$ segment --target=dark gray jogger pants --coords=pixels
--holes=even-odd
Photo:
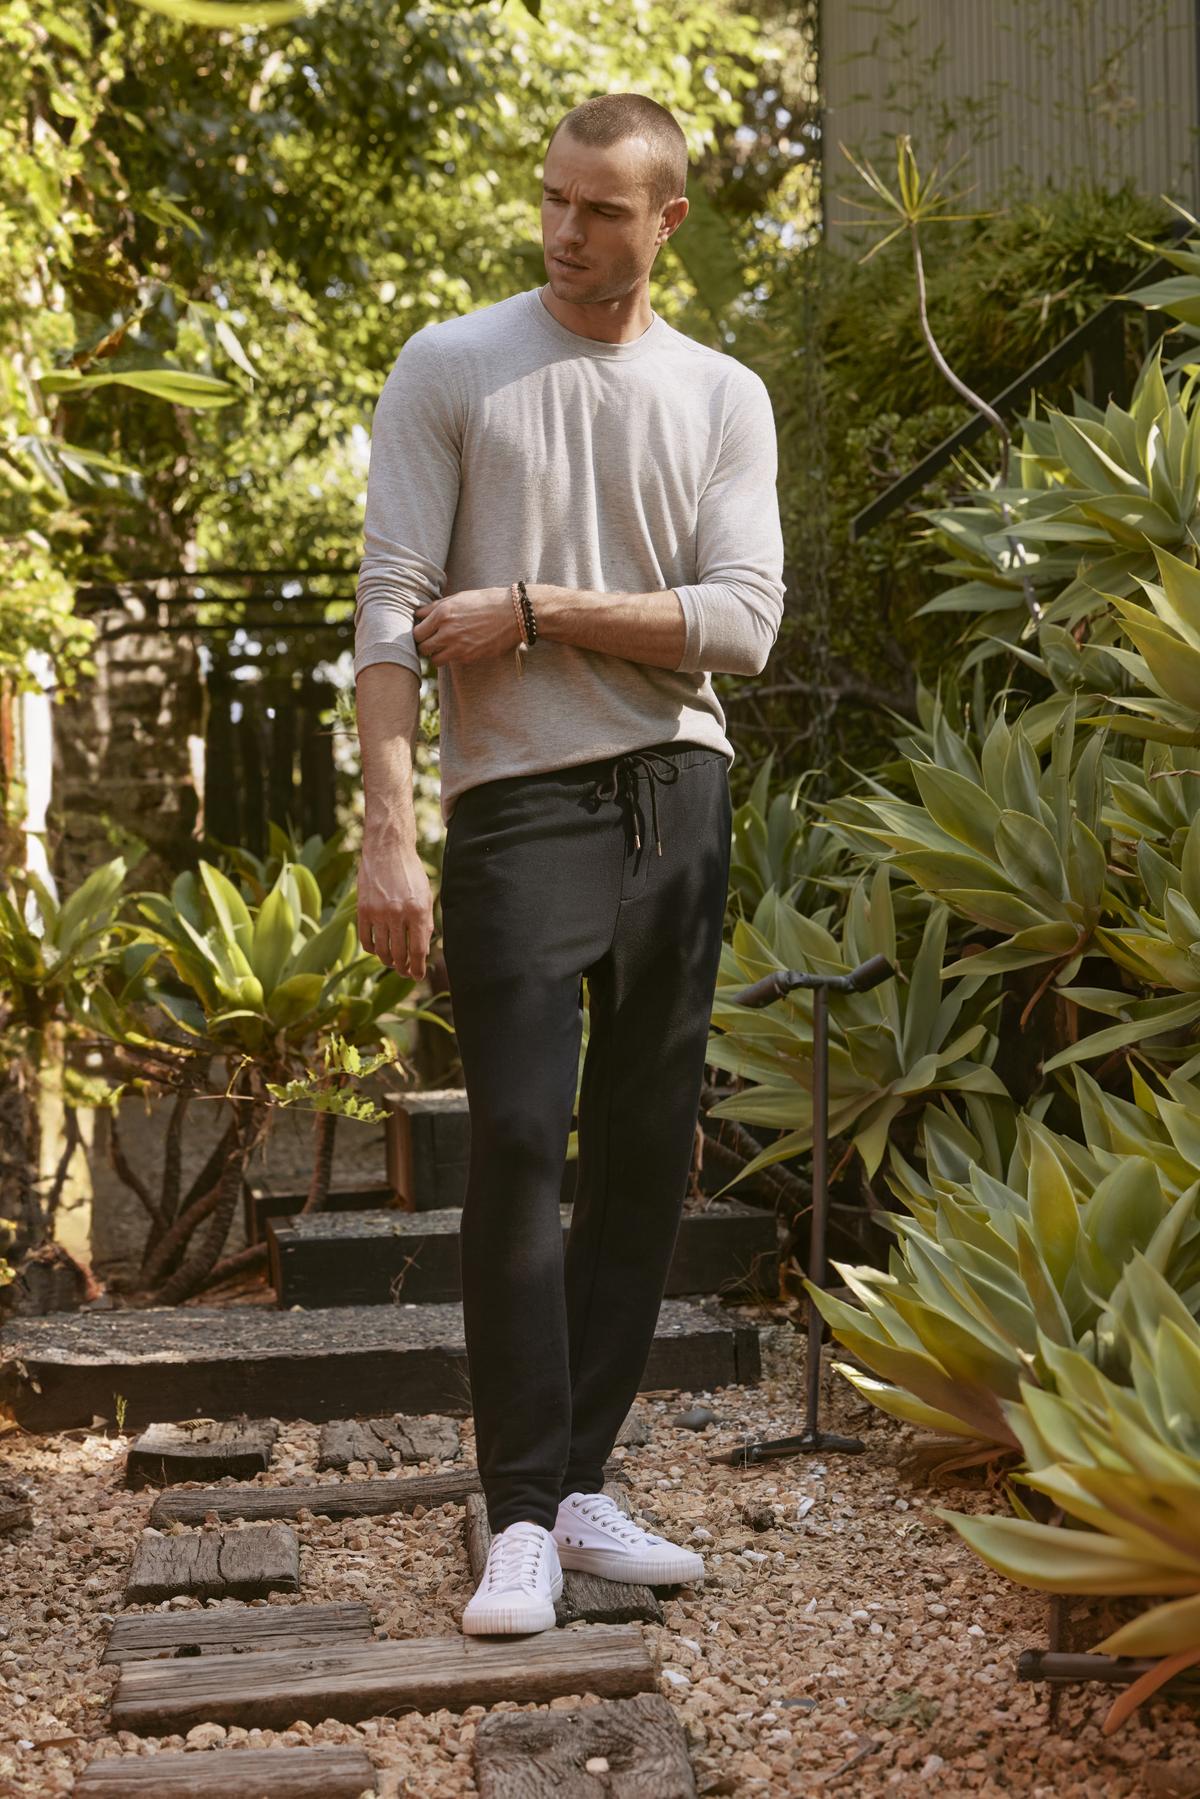
[[[480,1477],[493,1533],[522,1518],[553,1528],[560,1498],[572,1491],[600,1491],[606,1460],[646,1369],[682,1211],[697,1119],[729,876],[731,815],[727,757],[713,748],[677,742],[550,772],[488,781],[459,795],[448,823],[441,887],[443,946],[471,1119],[471,1156],[460,1238],[464,1324]],[[564,1258],[559,1197],[579,1071],[584,976],[588,984],[589,1038],[579,1096],[579,1182]]]

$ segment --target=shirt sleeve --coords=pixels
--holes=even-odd
[[[782,532],[777,493],[777,437],[770,395],[761,377],[745,367],[728,396],[718,459],[699,501],[696,544],[697,582],[673,588],[683,608],[687,639],[677,670],[752,675],[762,671],[779,630],[784,598]]]
[[[377,662],[397,663],[421,676],[421,652],[413,637],[414,608],[441,596],[451,532],[459,496],[462,434],[451,383],[434,338],[435,325],[416,331],[402,347],[379,396],[373,418],[364,527],[364,553],[357,576],[354,673]]]

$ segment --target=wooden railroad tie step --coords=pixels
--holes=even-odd
[[[280,1306],[314,1307],[411,1302],[425,1304],[456,1302],[461,1298],[459,1235],[461,1210],[448,1206],[440,1209],[323,1212],[267,1220],[271,1275]],[[777,1230],[774,1214],[736,1200],[712,1200],[701,1210],[682,1215],[666,1285],[666,1295],[775,1293],[778,1279]],[[564,1244],[574,1207],[560,1206]]]
[[[333,1747],[201,1752],[161,1752],[152,1756],[123,1756],[94,1761],[77,1777],[72,1791],[76,1799],[135,1799],[138,1794],[160,1799],[358,1799],[377,1790],[375,1769],[365,1754],[356,1748]]]
[[[308,1193],[301,1191],[272,1192],[264,1188],[251,1185],[244,1189],[244,1215],[247,1244],[265,1241],[267,1224],[270,1219],[295,1216],[302,1212]],[[327,1196],[325,1209],[336,1212],[386,1209],[399,1203],[386,1183],[377,1182],[369,1185],[333,1188]]]
[[[201,1416],[325,1420],[344,1417],[348,1393],[364,1416],[383,1415],[400,1404],[405,1413],[468,1416],[472,1410],[462,1310],[457,1304],[340,1306],[317,1311],[276,1311],[253,1307],[154,1308],[110,1313],[85,1312],[10,1320],[0,1350],[0,1401],[27,1430],[48,1431],[89,1426],[95,1414],[111,1417],[114,1393],[124,1396],[131,1426]],[[759,1330],[711,1300],[696,1302],[664,1298],[639,1390],[707,1390],[759,1381]]]
[[[366,1605],[357,1603],[275,1604],[164,1613],[128,1614],[116,1618],[111,1628],[101,1662],[114,1665],[133,1660],[280,1649],[303,1650],[373,1641],[371,1614]]]
[[[210,1530],[161,1535],[154,1529],[144,1531],[134,1554],[124,1594],[126,1604],[157,1602],[177,1596],[255,1598],[274,1592],[299,1592],[299,1543],[295,1532],[288,1524],[277,1523],[228,1531]]]
[[[445,1473],[311,1485],[223,1487],[165,1491],[157,1497],[150,1514],[150,1524],[162,1530],[174,1524],[197,1524],[211,1511],[221,1521],[296,1518],[302,1511],[331,1518],[376,1516],[413,1510],[419,1505],[431,1510],[448,1503],[463,1505],[470,1494],[482,1491],[477,1468],[471,1466]],[[607,1478],[620,1478],[621,1464],[612,1460],[603,1469]]]
[[[216,1655],[180,1660],[132,1660],[120,1665],[112,1707],[112,1728],[154,1735],[184,1733],[201,1722],[285,1730],[298,1721],[316,1723],[330,1718],[350,1723],[404,1711],[454,1710],[511,1700],[527,1705],[574,1693],[610,1698],[656,1689],[657,1663],[637,1626],[598,1624],[508,1638],[425,1637],[306,1652],[268,1650],[251,1655]]]
[[[425,1417],[398,1416],[365,1420],[354,1419],[330,1421],[321,1426],[318,1459],[318,1468],[344,1470],[353,1462],[373,1461],[380,1471],[388,1471],[398,1464],[453,1460],[461,1451],[461,1429],[456,1421],[448,1417],[434,1415]]]
[[[602,1792],[609,1789],[647,1799],[694,1799],[696,1788],[684,1730],[669,1700],[659,1693],[643,1693],[568,1711],[490,1714],[477,1722],[474,1740],[474,1773],[479,1799],[552,1799],[560,1793]]]
[[[247,1478],[268,1468],[279,1428],[273,1421],[221,1421],[198,1419],[177,1423],[152,1423],[129,1448],[126,1460],[126,1485],[137,1490],[149,1485],[164,1486],[177,1481],[213,1480],[226,1476]]]
[[[649,1585],[616,1581],[580,1571],[564,1569],[562,1591],[555,1607],[557,1626],[579,1622],[612,1624],[642,1622],[663,1623],[663,1611],[654,1591]],[[482,1578],[492,1538],[483,1494],[468,1497],[466,1508],[466,1527],[468,1552],[473,1580],[477,1583]],[[604,1489],[628,1516],[630,1508],[623,1492],[615,1483],[607,1482]]]
[[[461,1450],[461,1429],[457,1421],[449,1417],[399,1415],[385,1418],[333,1420],[321,1426],[317,1466],[321,1469],[345,1470],[353,1461],[373,1461],[381,1472],[388,1472],[397,1464],[456,1459]],[[630,1408],[614,1446],[635,1447],[649,1442],[650,1427],[646,1411],[636,1406]]]

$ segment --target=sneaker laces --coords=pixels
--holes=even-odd
[[[573,1500],[573,1507],[590,1521],[614,1533],[631,1546],[647,1543],[655,1545],[663,1545],[664,1539],[645,1531],[628,1518],[608,1495],[600,1493]]]
[[[508,1527],[493,1538],[489,1551],[486,1576],[488,1590],[501,1590],[516,1586],[522,1587],[535,1580],[545,1543],[544,1533],[534,1524],[519,1523]]]

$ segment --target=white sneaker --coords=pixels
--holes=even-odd
[[[701,1556],[642,1529],[621,1511],[607,1494],[575,1492],[565,1497],[559,1505],[553,1536],[562,1568],[584,1571],[609,1579],[654,1585],[672,1585],[704,1580],[705,1566]]]
[[[543,1631],[556,1625],[555,1603],[562,1591],[562,1571],[552,1533],[533,1521],[517,1521],[492,1536],[486,1564],[476,1591],[462,1613],[461,1623],[464,1634],[514,1634]]]

